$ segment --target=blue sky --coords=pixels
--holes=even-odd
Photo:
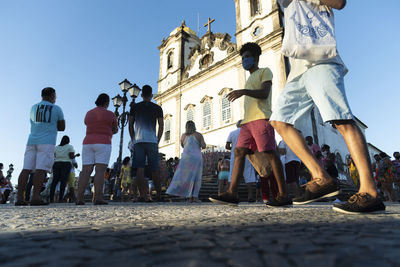
[[[158,0],[141,1],[137,0],[64,0],[1,0],[0,5],[0,88],[2,102],[0,113],[0,160],[6,167],[12,162],[16,170],[13,176],[14,184],[22,166],[24,150],[29,132],[29,110],[32,105],[40,100],[40,91],[43,87],[52,86],[57,90],[57,104],[63,109],[67,127],[65,132],[58,135],[58,142],[64,133],[70,136],[72,144],[78,152],[85,134],[84,114],[94,106],[94,101],[98,94],[104,92],[112,97],[121,92],[117,84],[125,78],[141,86],[149,83],[156,91],[159,65],[159,52],[157,48],[163,39],[185,19],[188,26],[198,32],[198,15],[203,26],[208,17],[215,18],[212,28],[213,32],[227,32],[233,37],[236,29],[234,0],[206,0],[198,1],[172,0],[168,1]],[[400,41],[399,26],[400,0],[378,1],[348,1],[346,8],[336,13],[336,31],[339,51],[349,70],[345,80],[347,93],[354,114],[368,125],[367,140],[391,155],[393,151],[400,150],[397,134],[400,129],[397,113],[400,96],[397,78],[400,58],[398,50]],[[113,137],[113,152],[111,162],[117,158],[120,134]],[[207,30],[201,26],[199,36]],[[124,145],[124,155],[129,153]]]

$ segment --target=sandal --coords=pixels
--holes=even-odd
[[[148,199],[144,199],[143,197],[139,197],[137,201],[138,202],[145,203],[149,203],[154,202],[152,200]]]
[[[26,206],[29,204],[27,202],[23,201],[17,201],[17,203],[16,201],[14,205],[17,206]]]
[[[94,205],[108,205],[108,202],[107,202],[103,200],[96,200],[94,203]]]
[[[30,206],[40,206],[49,205],[49,203],[42,200],[33,200],[30,202]]]

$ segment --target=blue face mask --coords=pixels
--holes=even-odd
[[[247,57],[242,59],[242,65],[245,70],[249,70],[254,66],[255,62],[253,57]]]

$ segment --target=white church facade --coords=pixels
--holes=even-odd
[[[243,97],[233,102],[229,102],[226,98],[227,93],[233,90],[243,88],[248,75],[241,65],[241,58],[238,51],[245,42],[254,42],[260,45],[262,52],[259,62],[259,67],[269,67],[273,73],[272,88],[272,107],[283,88],[290,69],[289,61],[280,53],[283,38],[282,15],[276,0],[234,0],[236,11],[236,43],[232,43],[230,34],[214,33],[209,29],[205,35],[200,37],[183,22],[181,26],[172,31],[159,47],[160,59],[158,90],[155,100],[164,110],[164,132],[160,145],[160,152],[165,154],[167,158],[176,156],[180,157],[182,150],[180,143],[180,136],[184,131],[186,121],[191,120],[195,122],[198,131],[203,134],[209,149],[218,150],[224,150],[226,140],[230,132],[236,129],[236,122],[243,117]],[[339,161],[344,162],[348,151],[343,139],[337,131],[328,124],[323,124],[318,111],[313,111],[300,129],[304,136],[312,135],[319,145],[329,144],[332,152],[336,153]],[[366,125],[357,120],[360,127],[365,135]],[[277,134],[277,142],[281,138]]]

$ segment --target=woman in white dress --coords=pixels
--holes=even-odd
[[[196,128],[193,121],[188,121],[186,124],[186,131],[181,137],[181,146],[184,148],[178,165],[170,185],[169,186],[166,193],[173,195],[189,198],[191,202],[200,202],[198,199],[198,194],[200,190],[202,177],[203,165],[203,161],[201,149],[207,148],[203,137],[200,133],[196,132]]]

